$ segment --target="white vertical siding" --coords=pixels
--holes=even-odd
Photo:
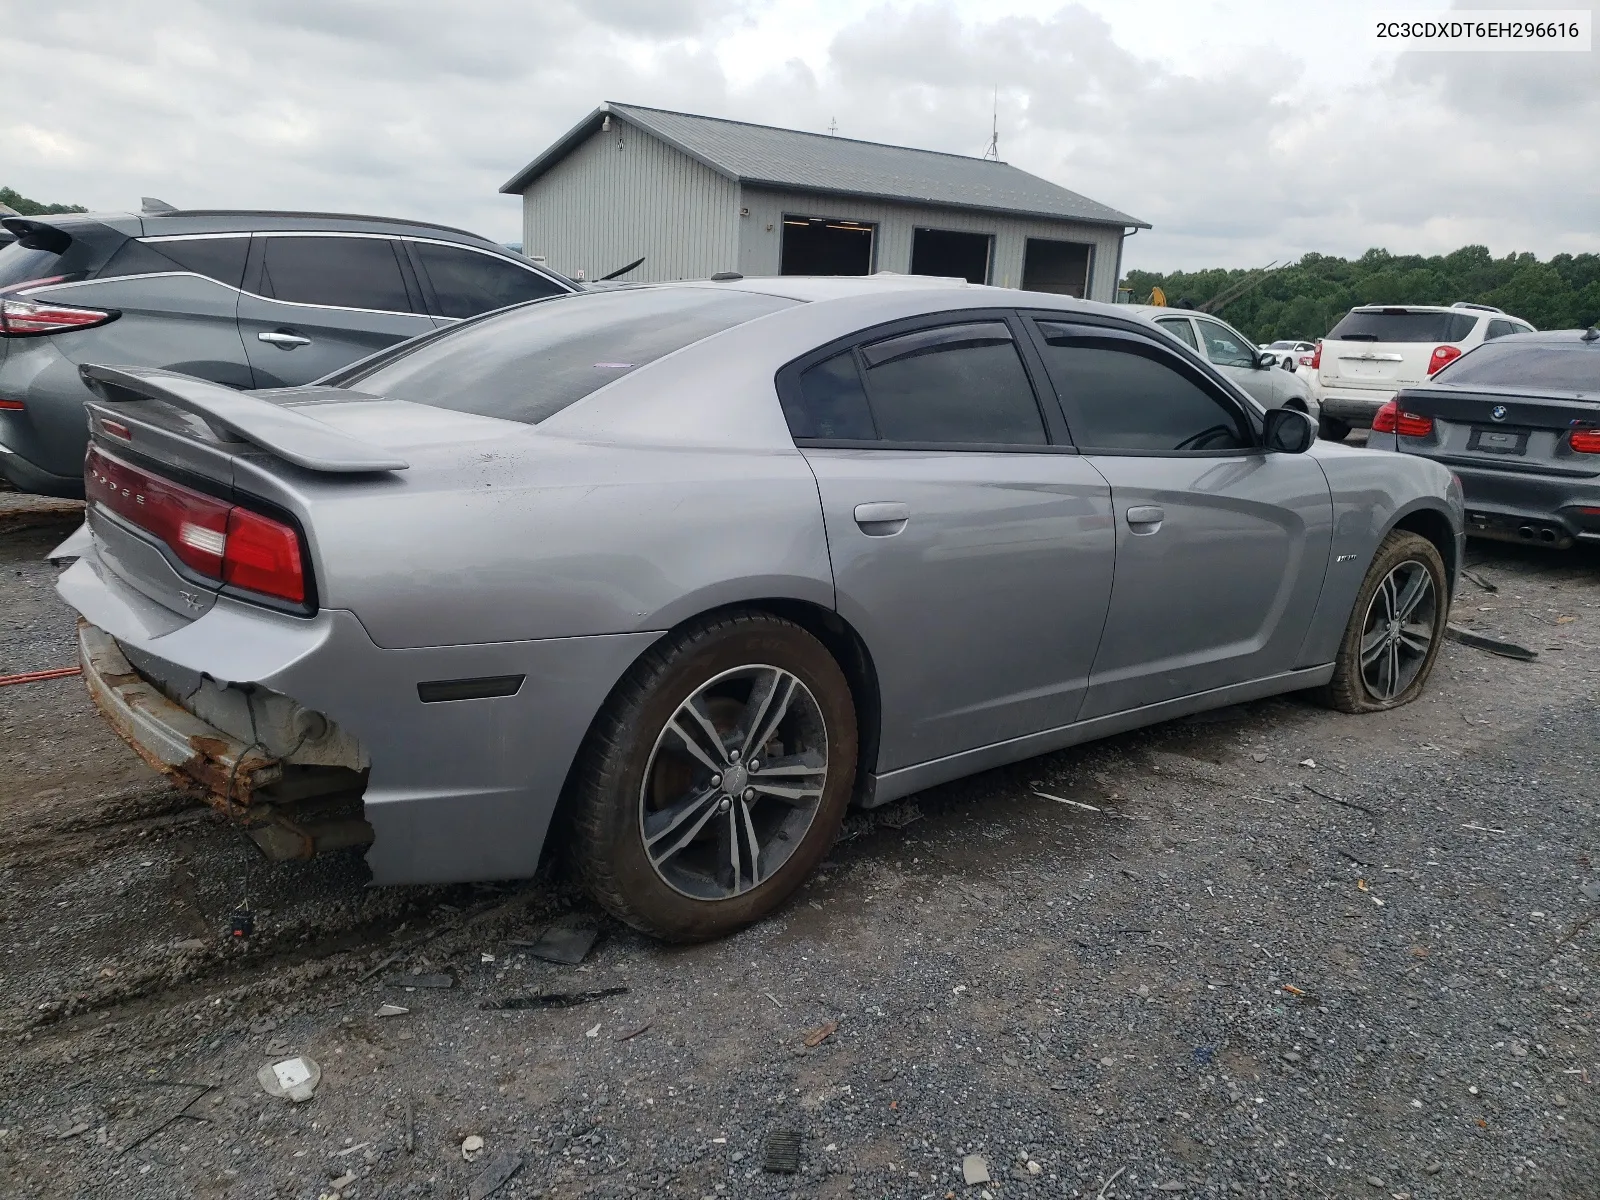
[[[581,269],[591,281],[644,255],[646,263],[626,277],[631,283],[705,277],[718,271],[737,269],[739,185],[613,115],[611,131],[599,131],[531,185],[524,195],[523,246],[527,255],[543,255],[553,269],[572,276]]]
[[[990,282],[998,286],[1021,287],[1026,239],[1034,236],[1091,245],[1089,299],[1115,301],[1117,253],[1122,231],[1116,227],[982,212],[975,210],[918,206],[860,198],[760,189],[746,185],[737,203],[747,207],[749,215],[739,218],[738,270],[749,276],[774,275],[780,272],[782,219],[785,214],[867,222],[877,226],[874,242],[874,270],[910,272],[913,230],[922,227],[987,234],[994,238]]]

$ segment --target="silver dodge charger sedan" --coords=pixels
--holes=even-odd
[[[1417,696],[1437,655],[1462,552],[1460,487],[1438,462],[1319,443],[1304,413],[1264,409],[1195,352],[1109,305],[940,280],[730,278],[551,298],[484,316],[395,347],[311,386],[245,394],[164,370],[89,365],[88,521],[55,555],[75,560],[57,586],[78,613],[86,682],[104,715],[150,763],[199,785],[276,858],[362,844],[378,884],[499,879],[533,874],[550,828],[598,901],[628,924],[670,940],[714,937],[759,918],[784,899],[827,852],[850,803],[871,807],[970,773],[1199,710],[1301,689],[1348,713],[1387,709]]]

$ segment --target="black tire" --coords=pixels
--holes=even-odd
[[[839,665],[822,643],[799,626],[764,612],[737,609],[692,623],[666,636],[644,654],[614,691],[590,733],[570,797],[574,862],[585,887],[602,906],[628,925],[665,940],[684,942],[720,937],[758,920],[776,908],[807,877],[833,844],[850,799],[859,750],[852,691]],[[754,714],[758,730],[766,724],[756,688],[779,689],[786,677],[802,683],[777,730],[726,770],[735,785],[713,776],[668,727],[677,717],[692,726],[692,714],[682,709],[693,697],[712,718],[720,749],[705,738],[703,724],[694,734],[704,755],[739,758],[736,743]],[[825,776],[808,824],[800,831],[805,806],[756,793],[755,783],[773,787],[780,780],[744,768],[785,739],[814,756],[825,745]],[[687,814],[670,834],[657,832],[658,858],[646,846],[646,820],[667,821],[675,811]],[[660,852],[663,841],[676,844],[685,830],[693,837],[684,850]],[[817,773],[815,767],[767,765],[779,774]],[[768,853],[785,855],[762,880],[760,868]],[[716,812],[708,815],[697,796],[710,792]],[[690,868],[714,864],[716,877]]]
[[[1436,546],[1417,534],[1396,530],[1383,540],[1362,584],[1336,658],[1335,672],[1330,682],[1314,693],[1319,702],[1348,714],[1382,711],[1411,702],[1421,693],[1434,666],[1445,635],[1450,600],[1444,562]],[[1395,598],[1405,600],[1402,587],[1388,593],[1388,599],[1380,599],[1379,592],[1391,578],[1416,579],[1415,567],[1425,571],[1432,598],[1420,597],[1412,613],[1418,620],[1399,626],[1399,635],[1379,639],[1378,656],[1363,669],[1362,642],[1379,632]],[[1417,630],[1426,625],[1428,632],[1425,651],[1417,653],[1414,648],[1415,633],[1406,633],[1407,628]]]
[[[1338,419],[1324,415],[1319,417],[1318,428],[1321,439],[1337,442],[1342,442],[1347,439],[1352,430],[1351,424]]]

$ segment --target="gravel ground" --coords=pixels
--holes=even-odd
[[[1600,555],[1473,545],[1476,573],[1498,592],[1467,582],[1455,618],[1540,651],[1529,664],[1450,644],[1423,701],[1382,717],[1342,717],[1289,698],[1242,706],[997,770],[851,821],[821,874],[773,920],[713,946],[667,949],[610,924],[582,966],[552,966],[513,943],[594,911],[556,876],[500,887],[369,889],[359,854],[268,865],[241,836],[150,772],[100,724],[76,679],[0,688],[0,1126],[0,1196],[479,1197],[513,1165],[497,1197],[666,1196],[972,1197],[1077,1196],[1600,1197],[1600,1069],[1595,992],[1599,947]],[[71,621],[40,558],[72,525],[60,517],[0,527],[0,674],[71,663]],[[258,1068],[303,1053],[323,1070],[313,1100],[297,1105],[264,1094]],[[504,1011],[486,1005],[536,991],[628,990],[571,1008]],[[802,1135],[799,1174],[762,1171],[764,1139],[787,1128]],[[230,912],[253,911],[255,937],[228,938]],[[964,1185],[965,1156],[982,1156],[990,1183]],[[404,988],[417,973],[449,975],[450,989]]]

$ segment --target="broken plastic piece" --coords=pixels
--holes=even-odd
[[[258,1072],[258,1080],[269,1095],[285,1098],[296,1104],[311,1100],[321,1076],[321,1068],[311,1057],[299,1056],[263,1066]]]

